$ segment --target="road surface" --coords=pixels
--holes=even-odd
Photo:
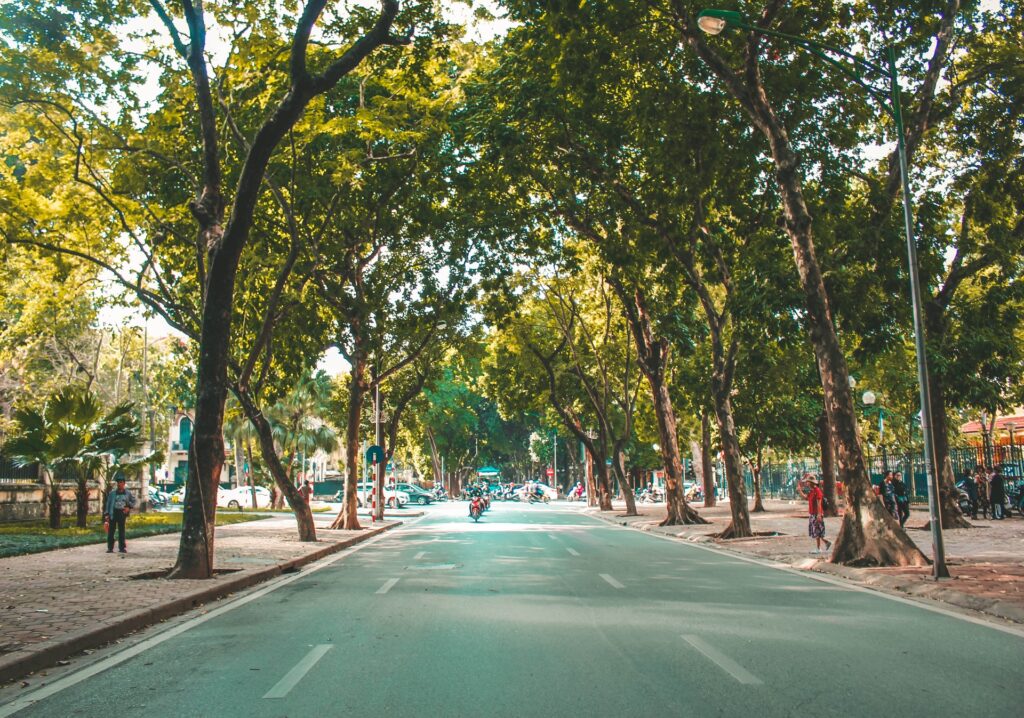
[[[840,584],[780,570],[715,551],[605,524],[570,505],[495,504],[478,525],[469,521],[465,502],[428,507],[425,518],[198,615],[156,627],[141,637],[75,664],[49,684],[0,707],[0,716],[30,717],[136,715],[152,717],[516,716],[930,716],[1024,716],[1024,631],[1004,630]]]

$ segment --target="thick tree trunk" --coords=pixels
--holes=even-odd
[[[817,419],[818,438],[824,497],[828,500],[829,507],[824,512],[825,516],[833,517],[838,516],[838,509],[836,479],[834,457],[835,453],[832,435],[829,425],[827,413],[823,410]]]
[[[362,529],[357,516],[358,501],[357,497],[359,480],[359,460],[360,438],[359,433],[363,402],[366,388],[365,379],[366,362],[362,353],[356,353],[354,357],[349,384],[349,402],[346,432],[346,456],[347,470],[343,504],[330,528],[334,529],[355,530]]]
[[[719,534],[719,538],[743,538],[752,536],[738,438],[734,424],[730,399],[727,392],[715,391],[716,414],[723,447],[727,483],[730,499],[731,522],[725,530]]]
[[[227,364],[230,348],[230,330],[234,285],[238,256],[230,252],[212,252],[204,303],[199,349],[195,419],[189,451],[188,470],[182,525],[177,560],[168,577],[188,579],[211,578],[214,566],[214,532],[217,496],[225,454],[222,430],[227,389]]]
[[[247,417],[256,430],[263,459],[271,474],[280,493],[287,501],[295,516],[300,542],[313,542],[317,541],[315,526],[310,508],[288,475],[278,455],[274,440],[272,427],[261,411],[257,408],[248,394],[237,389],[234,393],[240,402]]]
[[[710,418],[707,412],[702,410],[701,415],[701,459],[703,490],[705,499],[704,508],[717,506],[717,499],[711,454],[712,450]]]
[[[708,523],[686,502],[683,487],[683,477],[682,464],[679,452],[676,418],[666,384],[658,378],[647,375],[651,385],[659,431],[660,446],[666,477],[666,500],[667,516],[659,525],[698,524]]]

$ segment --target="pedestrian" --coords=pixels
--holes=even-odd
[[[989,509],[989,488],[987,479],[984,472],[983,467],[979,465],[976,467],[974,479],[978,495],[978,499],[982,512],[982,517],[988,519]]]
[[[887,471],[881,485],[881,493],[885,507],[894,518],[899,519],[895,490],[893,484],[893,472]]]
[[[910,513],[909,504],[910,498],[906,486],[898,472],[895,471],[891,472],[893,490],[895,495],[898,518],[901,527],[903,527],[908,519]]]
[[[119,474],[116,480],[116,489],[110,492],[107,499],[104,515],[104,520],[107,527],[107,553],[113,553],[115,528],[118,533],[119,552],[126,553],[125,522],[131,511],[136,505],[136,500],[134,496],[126,487],[126,481],[123,474]]]
[[[299,492],[303,499],[306,504],[310,504],[312,490],[310,481],[307,479],[299,489]]]
[[[967,497],[970,507],[972,520],[977,520],[979,504],[979,499],[978,486],[974,479],[969,472],[965,472],[964,480],[960,483]]]
[[[992,513],[993,519],[1001,520],[1005,518],[1005,505],[1006,495],[1004,481],[1002,474],[998,469],[990,469],[991,473],[989,479],[989,497],[992,509]]]
[[[824,507],[823,508],[824,495],[815,477],[811,474],[806,474],[802,482],[798,482],[797,487],[802,496],[808,500],[808,535],[816,541],[816,549],[813,553],[823,553],[821,547],[824,542],[826,551],[831,548],[831,542],[825,538]]]

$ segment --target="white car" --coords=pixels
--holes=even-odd
[[[271,493],[267,488],[260,486],[254,487],[243,486],[232,489],[218,489],[217,508],[240,509],[251,509],[253,505],[253,490],[255,490],[256,498],[256,508],[261,509],[269,508],[271,504]]]

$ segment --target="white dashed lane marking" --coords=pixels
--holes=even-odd
[[[379,594],[385,594],[401,579],[397,578],[390,578],[374,593]]]
[[[608,574],[601,573],[600,576],[603,579],[613,587],[619,589],[624,589],[625,586]]]
[[[697,636],[684,634],[681,637],[694,648],[742,684],[749,685],[762,685],[763,681],[732,660]]]
[[[266,699],[284,698],[313,667],[333,646],[329,644],[322,644],[316,646],[277,683],[262,697]]]

